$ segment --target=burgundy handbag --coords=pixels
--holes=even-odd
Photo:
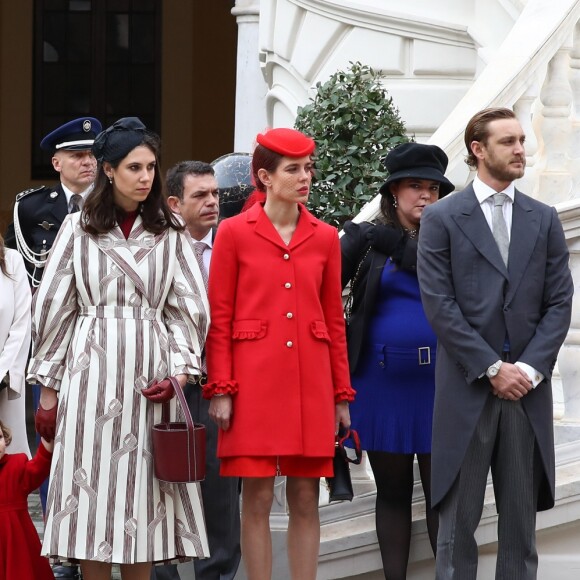
[[[152,445],[154,472],[156,478],[163,481],[175,483],[186,483],[204,480],[206,465],[205,459],[206,451],[206,436],[205,425],[193,422],[182,388],[174,377],[169,377],[185,417],[185,422],[169,422],[170,405],[169,401],[163,404],[162,413],[162,422],[154,425],[152,432]]]

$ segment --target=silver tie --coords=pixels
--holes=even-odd
[[[194,247],[195,254],[196,258],[202,277],[206,291],[208,290],[208,273],[205,266],[203,259],[203,254],[205,250],[208,246],[205,242],[195,242]]]
[[[79,211],[82,205],[82,201],[83,199],[81,195],[79,194],[73,194],[71,197],[69,205],[70,205],[70,212],[68,213],[75,213]]]
[[[504,193],[497,193],[493,195],[493,201],[494,205],[493,209],[492,228],[493,235],[499,248],[500,253],[506,267],[508,263],[509,247],[509,237],[506,222],[503,213],[503,206],[508,196]]]

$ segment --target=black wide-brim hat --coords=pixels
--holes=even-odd
[[[440,182],[439,199],[453,191],[456,187],[444,176],[448,163],[448,157],[439,146],[411,142],[401,144],[390,151],[384,160],[389,175],[386,181],[378,191],[384,196],[390,192],[389,184],[406,178],[413,178],[437,181]]]

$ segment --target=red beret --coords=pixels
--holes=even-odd
[[[296,130],[288,128],[276,128],[257,135],[257,142],[264,147],[284,156],[297,158],[306,156],[312,154],[315,148],[315,143],[313,139]]]

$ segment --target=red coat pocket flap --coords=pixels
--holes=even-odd
[[[324,340],[330,342],[330,338],[327,327],[324,321],[313,321],[311,324],[311,328],[312,332],[317,339]]]
[[[236,340],[255,340],[263,338],[266,334],[267,326],[267,322],[263,320],[240,320],[233,322],[232,338]]]

